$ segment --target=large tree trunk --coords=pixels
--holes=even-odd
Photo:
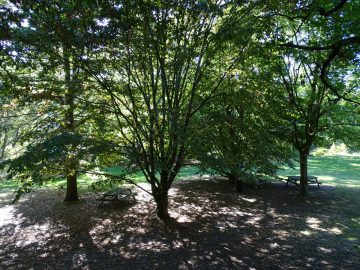
[[[308,153],[305,151],[300,151],[300,191],[299,196],[305,196],[307,195],[308,177]]]
[[[79,198],[78,199],[77,181],[77,175],[75,174],[71,174],[73,175],[67,175],[67,181],[66,196],[64,201],[77,201]]]
[[[156,203],[157,216],[161,219],[164,220],[171,218],[168,212],[169,202],[168,196],[169,184],[169,173],[166,171],[162,171],[160,174],[160,186],[156,186],[156,185],[152,183],[152,193]],[[155,175],[153,175],[154,180],[155,179]]]

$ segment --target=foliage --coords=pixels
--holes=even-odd
[[[28,191],[34,183],[41,183],[57,175],[65,175],[67,179],[67,199],[77,199],[76,177],[83,172],[114,165],[141,172],[149,183],[161,218],[168,218],[168,192],[186,158],[197,157],[205,168],[211,168],[224,175],[236,178],[257,174],[274,174],[278,166],[289,161],[291,145],[299,152],[301,162],[302,188],[306,187],[307,157],[314,144],[321,146],[335,140],[342,141],[354,149],[359,149],[359,22],[359,1],[331,1],[319,0],[297,1],[197,1],[181,0],[159,1],[30,1],[12,0],[0,6],[0,117],[1,159],[11,158],[1,164],[9,169],[10,176],[19,176],[24,183],[23,192]],[[18,151],[15,155],[9,156],[9,145],[16,143]]]
[[[287,131],[283,127],[285,123],[279,116],[277,109],[279,102],[273,88],[262,81],[263,75],[258,68],[255,75],[242,72],[235,77],[229,78],[223,86],[222,95],[213,99],[211,103],[202,110],[197,117],[191,148],[195,156],[201,163],[204,168],[210,167],[220,174],[231,179],[241,179],[245,181],[252,181],[256,176],[265,175],[275,175],[281,164],[288,164],[292,155],[291,149],[282,136]]]
[[[31,176],[33,183],[41,183],[57,174],[65,175],[72,184],[68,188],[66,199],[77,200],[76,177],[80,171],[96,166],[99,158],[108,159],[116,146],[104,137],[107,129],[103,127],[104,118],[100,117],[99,104],[93,105],[94,96],[89,89],[95,87],[84,70],[80,70],[79,60],[87,54],[79,56],[73,45],[68,43],[69,39],[85,30],[77,15],[84,14],[86,6],[55,1],[51,4],[28,1],[11,1],[9,5],[1,8],[1,12],[4,16],[2,23],[4,34],[1,44],[4,52],[2,55],[5,60],[1,74],[3,87],[2,91],[13,105],[15,109],[11,117],[15,118],[19,115],[25,115],[19,124],[22,128],[19,137],[19,142],[25,144],[24,151],[5,163],[9,165],[9,176],[18,176],[26,182],[27,177]],[[89,160],[82,159],[90,156],[94,157],[90,166]],[[107,151],[106,157],[100,153],[100,149]],[[77,48],[81,47],[84,52],[84,44],[76,44]],[[102,136],[98,136],[101,130]]]

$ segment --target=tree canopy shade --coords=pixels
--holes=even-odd
[[[283,164],[287,164],[292,156],[292,152],[286,140],[286,122],[282,118],[278,108],[283,101],[282,96],[282,91],[271,78],[269,71],[270,66],[260,57],[264,54],[243,59],[232,76],[228,76],[222,85],[221,94],[212,99],[210,103],[201,110],[194,120],[198,122],[194,127],[191,146],[192,152],[196,158],[201,161],[201,166],[205,169],[210,168],[219,174],[235,181],[238,191],[242,191],[242,182],[253,182],[257,177],[274,176]],[[266,76],[269,80],[263,80]]]
[[[357,93],[353,91],[345,91],[335,83],[334,79],[339,75],[338,68],[349,68],[347,72],[340,73],[344,75],[359,65],[358,57],[360,42],[360,36],[359,27],[360,19],[358,15],[360,11],[358,1],[347,0],[329,1],[315,0],[317,1],[305,1],[297,5],[293,4],[288,5],[289,9],[277,10],[274,14],[283,17],[286,22],[281,29],[285,31],[284,41],[280,46],[302,51],[306,54],[318,55],[317,62],[321,67],[320,72],[321,82],[330,89],[337,98],[346,100],[354,103],[360,105],[359,99]],[[298,12],[293,16],[295,10]],[[321,54],[321,60],[318,58]]]
[[[157,213],[160,218],[168,218],[168,192],[186,157],[193,155],[228,177],[237,178],[257,173],[274,174],[278,165],[289,160],[289,142],[299,151],[304,160],[323,127],[328,125],[331,111],[335,108],[345,114],[346,108],[352,110],[352,117],[358,117],[357,107],[359,95],[357,84],[359,66],[357,16],[359,5],[356,1],[340,1],[332,3],[325,1],[200,1],[180,0],[158,1],[28,1],[13,0],[0,7],[0,52],[1,104],[13,104],[17,115],[28,114],[27,125],[22,126],[19,140],[27,148],[7,162],[10,175],[19,176],[26,182],[31,175],[34,182],[41,182],[60,174],[67,176],[68,188],[66,200],[77,200],[76,177],[80,172],[109,165],[106,161],[141,170],[151,187],[151,192],[157,204]],[[302,166],[302,184],[306,185],[306,169]],[[344,127],[341,132],[332,133],[343,137],[347,131]],[[3,132],[1,138],[7,138],[7,132]],[[346,123],[359,123],[354,119]],[[333,123],[341,122],[333,117]]]
[[[124,2],[118,9],[115,17],[110,16],[101,20],[108,22],[103,24],[103,32],[110,32],[116,28],[116,38],[107,41],[107,46],[102,50],[105,57],[113,57],[107,64],[106,73],[89,64],[85,66],[102,88],[104,94],[109,96],[115,117],[114,124],[124,142],[124,148],[130,161],[139,167],[151,185],[153,195],[157,204],[158,216],[162,218],[168,218],[168,191],[178,172],[188,151],[189,130],[193,123],[192,118],[218,90],[227,74],[235,67],[241,56],[243,50],[251,40],[251,33],[243,37],[244,41],[237,53],[228,56],[223,51],[226,33],[231,30],[232,25],[229,21],[236,11],[248,20],[250,5],[246,8],[227,2],[220,3],[184,1],[150,2],[135,1],[137,2]],[[222,67],[218,62],[219,57],[223,58]],[[106,51],[112,52],[111,56]]]

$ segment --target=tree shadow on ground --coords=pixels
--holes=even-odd
[[[110,205],[106,207],[99,207],[94,194],[87,194],[81,203],[71,204],[61,203],[62,196],[51,190],[42,190],[32,194],[13,206],[5,206],[0,209],[5,217],[0,224],[0,268],[9,269],[203,269],[333,269],[359,269],[360,265],[359,259],[360,229],[349,221],[360,216],[359,201],[352,201],[334,196],[329,188],[310,187],[310,196],[305,199],[296,199],[297,190],[293,187],[285,189],[283,183],[259,190],[249,189],[243,194],[238,194],[233,191],[233,185],[223,180],[204,179],[200,180],[178,181],[171,190],[170,198],[172,219],[165,223],[156,217],[153,200],[144,192],[138,191],[138,203],[131,205]]]

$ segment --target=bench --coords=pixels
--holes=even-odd
[[[287,187],[289,182],[294,184],[298,186],[299,185],[298,182],[300,182],[300,176],[287,176],[286,188]],[[322,183],[318,182],[318,177],[314,176],[308,176],[307,179],[308,179],[308,183],[311,184],[317,184],[319,188],[321,184],[322,186]]]
[[[117,188],[103,194],[101,198],[100,198],[96,200],[101,201],[101,206],[105,201],[116,202],[134,202],[136,201],[135,196],[138,193],[134,193],[130,188]]]

